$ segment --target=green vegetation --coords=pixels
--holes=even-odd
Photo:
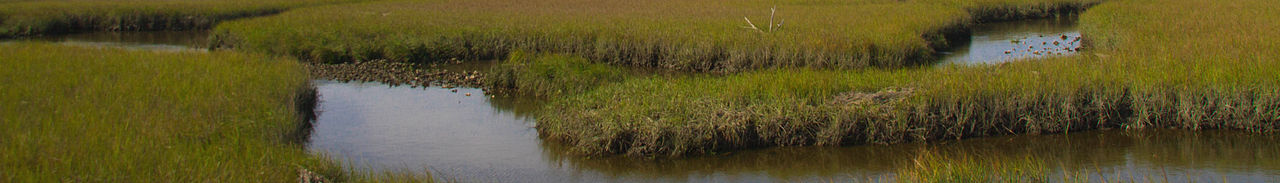
[[[493,68],[485,82],[486,88],[510,90],[524,94],[545,97],[552,97],[569,95],[591,90],[595,87],[606,84],[621,81],[627,77],[627,71],[619,68],[597,63],[590,63],[585,59],[560,55],[548,55],[530,56],[520,52],[515,52],[503,63]]]
[[[948,45],[944,35],[959,32],[977,19],[1006,19],[1010,17],[1048,16],[1057,11],[1079,9],[1096,3],[1101,0],[931,0],[906,2],[894,0],[815,1],[801,0],[771,1],[672,1],[666,0],[616,1],[545,0],[523,1],[473,0],[403,0],[298,9],[276,16],[227,22],[215,28],[214,44],[251,51],[289,55],[313,61],[330,63],[380,59],[414,62],[426,62],[454,58],[499,58],[514,50],[564,53],[618,66],[659,68],[673,70],[719,72],[737,72],[765,68],[790,68],[795,67],[828,68],[900,67],[928,63],[936,49]],[[770,7],[778,8],[775,24],[782,24],[778,31],[764,32],[741,28],[748,25],[744,17],[750,18],[762,30],[770,23]],[[977,12],[978,18],[966,11]]]
[[[307,73],[297,61],[231,52],[153,52],[116,49],[75,47],[30,43],[0,44],[0,58],[5,58],[5,66],[0,69],[0,131],[0,182],[210,182],[240,181],[297,182],[299,168],[304,168],[325,175],[332,180],[367,181],[417,179],[406,175],[382,175],[344,170],[328,159],[309,155],[300,143],[300,138],[305,138],[310,124],[303,121],[314,100],[314,92],[307,83]]]
[[[1080,55],[975,67],[913,68],[907,66],[927,64],[937,49],[948,46],[948,37],[976,22],[1048,16],[1097,4],[1101,0],[990,0],[714,1],[445,0],[397,0],[299,9],[276,16],[234,21],[219,25],[212,36],[217,45],[326,63],[382,59],[419,63],[451,58],[509,58],[488,77],[488,86],[558,98],[545,109],[558,113],[540,117],[537,128],[544,139],[565,143],[578,153],[676,156],[752,147],[889,143],[1023,133],[1054,133],[1102,128],[1238,129],[1259,132],[1280,132],[1280,41],[1280,16],[1274,13],[1280,2],[1261,0],[1206,2],[1191,0],[1119,0],[1095,6],[1080,19],[1091,50]],[[246,53],[147,52],[16,43],[0,45],[0,55],[9,62],[0,71],[0,138],[0,182],[100,181],[125,182],[164,180],[183,182],[253,178],[270,181],[294,181],[299,167],[313,170],[337,180],[382,182],[416,178],[393,173],[378,175],[343,169],[327,159],[307,154],[296,141],[306,125],[296,111],[307,102],[306,75],[296,61]],[[245,1],[0,1],[0,37],[84,30],[142,30],[204,28],[225,19],[274,13],[297,7],[347,0],[252,3]],[[1043,180],[1034,176],[1041,164],[1033,159],[1002,165],[988,165],[984,159],[947,160],[925,155],[918,159],[918,168],[899,172],[913,180],[960,181]],[[731,74],[727,75],[692,74],[668,77],[631,77],[623,66]],[[766,32],[743,29],[743,15],[764,26],[769,7],[778,6],[779,29]],[[560,53],[540,55],[511,54],[512,50]]]
[[[184,30],[208,28],[224,20],[278,13],[291,8],[306,6],[344,2],[352,2],[360,0],[208,0],[115,0],[111,1],[91,0],[0,0],[0,38],[92,30],[115,31],[150,30]]]
[[[1050,170],[1046,164],[1041,160],[1030,157],[1014,158],[999,156],[963,155],[958,157],[950,157],[934,152],[926,150],[910,161],[911,166],[899,168],[896,174],[900,182],[927,182],[931,183],[950,182],[1047,182]]]
[[[1050,133],[1101,128],[1137,128],[1236,129],[1272,132],[1280,129],[1280,66],[1275,55],[1280,55],[1279,33],[1275,14],[1269,14],[1280,2],[1256,0],[1224,2],[1129,0],[1100,4],[1082,15],[1083,34],[1093,43],[1093,51],[1072,57],[1016,62],[991,66],[907,69],[903,70],[856,70],[838,71],[794,69],[767,70],[720,77],[647,78],[631,80],[553,102],[547,110],[560,114],[539,118],[539,133],[547,139],[565,142],[581,153],[594,154],[620,153],[670,156],[763,146],[836,145],[946,139],[1018,133]]]

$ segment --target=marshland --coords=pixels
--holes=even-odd
[[[1280,180],[1280,76],[1280,2],[1261,0],[1224,1],[1168,0],[783,0],[776,1],[410,0],[208,1],[204,0],[0,0],[0,113],[0,182],[849,182],[1267,182]]]

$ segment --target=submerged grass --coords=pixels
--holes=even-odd
[[[928,63],[936,48],[947,46],[946,34],[962,32],[974,20],[996,20],[1010,17],[1047,16],[1056,11],[1079,9],[1096,3],[1101,0],[936,0],[914,1],[880,0],[822,1],[793,0],[781,1],[683,1],[661,0],[626,1],[550,0],[517,1],[477,0],[398,0],[301,9],[276,16],[228,22],[214,29],[215,44],[251,51],[290,55],[312,61],[329,63],[381,59],[414,62],[425,62],[453,58],[499,58],[514,50],[564,53],[614,65],[690,71],[737,72],[765,68],[851,68],[880,67],[893,68]],[[747,25],[744,16],[761,26],[769,24],[769,8],[775,6],[778,10],[776,18],[782,27],[768,33],[740,28]]]
[[[115,0],[111,1],[91,0],[33,0],[29,1],[0,1],[0,38],[63,33],[81,31],[185,30],[208,28],[224,20],[278,13],[287,9],[306,6],[344,2],[352,2],[360,0],[213,0]]]
[[[308,111],[315,98],[302,65],[294,60],[231,52],[153,52],[106,48],[74,47],[34,43],[0,43],[0,58],[5,58],[5,67],[0,67],[0,124],[0,167],[0,182],[239,182],[297,182],[300,168],[326,175],[330,180],[363,181],[417,179],[412,176],[388,176],[344,169],[327,159],[308,154],[301,144],[309,130]]]
[[[901,142],[915,140],[947,139],[1017,133],[1051,133],[1103,128],[1239,129],[1258,132],[1280,131],[1280,66],[1276,56],[1280,47],[1277,18],[1273,11],[1280,2],[1256,0],[1224,2],[1129,0],[1100,4],[1081,16],[1082,33],[1094,44],[1094,51],[1075,56],[972,67],[923,68],[896,70],[848,70],[844,71],[793,69],[766,70],[721,77],[687,77],[634,79],[554,102],[548,110],[560,113],[539,118],[538,130],[544,138],[568,143],[581,153],[679,156],[723,150],[765,146],[830,145]]]
[[[1050,168],[1043,161],[1030,156],[1024,157],[985,156],[977,155],[949,156],[927,150],[920,153],[910,161],[910,166],[899,168],[895,173],[900,182],[926,182],[931,183],[954,182],[1049,182]]]

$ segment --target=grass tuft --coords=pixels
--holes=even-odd
[[[528,55],[521,52],[511,53],[510,58],[499,65],[491,69],[485,83],[487,88],[517,92],[522,94],[543,97],[556,97],[580,93],[605,84],[622,81],[629,75],[627,70],[603,64],[591,63],[582,58],[551,54],[537,55]]]
[[[1050,168],[1041,160],[1029,156],[1016,158],[1010,157],[971,155],[953,156],[949,157],[936,152],[926,151],[919,152],[916,158],[912,159],[910,165],[903,168],[899,168],[896,173],[900,182],[926,182],[930,183],[951,182],[1049,182]]]

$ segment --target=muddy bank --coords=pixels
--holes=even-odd
[[[421,65],[381,60],[365,61],[336,64],[308,64],[308,68],[315,79],[333,80],[345,82],[354,81],[368,81],[384,83],[394,86],[405,85],[416,87],[440,86],[445,88],[464,87],[481,87],[485,74],[475,70],[460,70],[444,69],[449,65]],[[454,62],[448,64],[461,64],[461,62]]]

